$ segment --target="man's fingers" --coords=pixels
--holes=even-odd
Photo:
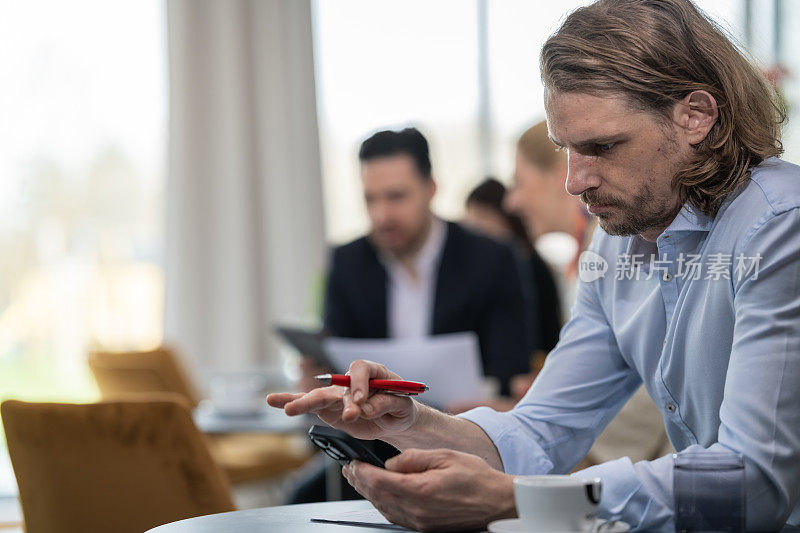
[[[387,379],[401,379],[398,375],[391,372],[384,366],[374,362],[363,360],[359,360],[352,362],[347,373],[350,377],[350,387],[353,399],[357,404],[361,404],[369,395],[369,388],[368,383],[370,378]]]
[[[371,494],[377,491],[384,491],[389,490],[394,493],[394,487],[404,487],[407,482],[404,478],[403,474],[386,470],[361,461],[352,461],[342,470],[349,482],[351,480]]]
[[[341,401],[344,390],[344,387],[334,386],[330,386],[316,389],[297,398],[284,405],[284,410],[288,416],[295,416],[301,414],[317,412],[330,406],[337,402]]]
[[[405,396],[399,396],[391,394],[377,393],[371,396],[361,405],[362,417],[366,419],[372,419],[379,418],[387,414],[401,414],[407,412],[411,399]]]
[[[268,405],[278,408],[282,408],[288,403],[294,400],[301,398],[305,393],[274,393],[268,395],[266,399]]]
[[[425,484],[421,475],[415,474],[410,475],[378,468],[368,464],[357,461],[353,461],[344,468],[343,472],[347,480],[359,493],[372,502],[375,507],[391,522],[408,528],[425,530],[429,527],[419,521],[420,513],[431,497],[430,491],[424,488]]]
[[[361,415],[361,409],[353,400],[350,389],[344,393],[342,398],[343,402],[343,410],[341,416],[342,420],[346,422],[352,422],[358,419]]]
[[[431,450],[407,449],[400,454],[389,459],[386,463],[386,470],[399,473],[418,473],[437,468],[439,467],[448,454],[448,450]]]
[[[399,501],[392,491],[387,491],[375,486],[381,484],[375,482],[376,478],[371,475],[373,473],[371,469],[382,471],[383,470],[370,465],[364,470],[359,469],[359,474],[353,473],[359,464],[366,464],[356,461],[352,461],[342,468],[342,474],[351,486],[361,495],[372,502],[375,507],[388,519],[394,523],[398,523],[399,516],[393,516],[398,514],[402,517],[402,512],[403,505],[407,502]],[[382,484],[387,485],[386,480]],[[401,485],[404,482],[400,480]]]

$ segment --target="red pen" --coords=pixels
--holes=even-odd
[[[369,379],[369,388],[398,394],[411,395],[416,395],[425,392],[429,388],[423,383],[410,381],[398,380]],[[350,375],[328,374],[315,376],[315,379],[328,385],[336,385],[350,387]]]

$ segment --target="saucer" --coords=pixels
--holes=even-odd
[[[586,533],[590,532],[605,533],[626,533],[631,529],[627,523],[619,521],[610,522],[602,519],[596,519],[592,527],[588,527],[580,532],[547,532],[550,533]],[[520,519],[505,519],[492,522],[487,526],[490,533],[531,533],[531,529],[526,529],[526,527]]]

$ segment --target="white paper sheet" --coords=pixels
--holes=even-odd
[[[336,371],[344,374],[351,362],[358,359],[365,359],[381,363],[404,379],[422,382],[428,385],[430,390],[416,397],[422,402],[440,408],[455,402],[483,399],[483,374],[477,335],[472,332],[464,332],[413,339],[359,339],[329,338],[324,341],[324,348]]]
[[[390,523],[384,516],[379,513],[375,508],[364,510],[343,512],[325,516],[311,518],[311,521],[315,522],[334,523],[343,525],[360,526],[367,526],[391,530],[406,531],[413,531],[401,526]]]

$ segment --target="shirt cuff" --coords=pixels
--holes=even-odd
[[[602,481],[602,491],[599,516],[608,520],[620,520],[629,524],[634,531],[638,530],[674,532],[674,517],[671,507],[663,503],[671,499],[672,467],[672,456],[666,456],[653,461],[644,461],[634,465],[628,457],[606,462],[574,473],[577,477],[599,477]]]
[[[553,464],[542,447],[531,435],[526,433],[520,421],[513,415],[507,412],[498,412],[488,407],[479,407],[457,415],[457,416],[478,425],[492,441],[497,449],[501,459],[505,473],[515,475],[537,475],[546,474],[552,471]]]

